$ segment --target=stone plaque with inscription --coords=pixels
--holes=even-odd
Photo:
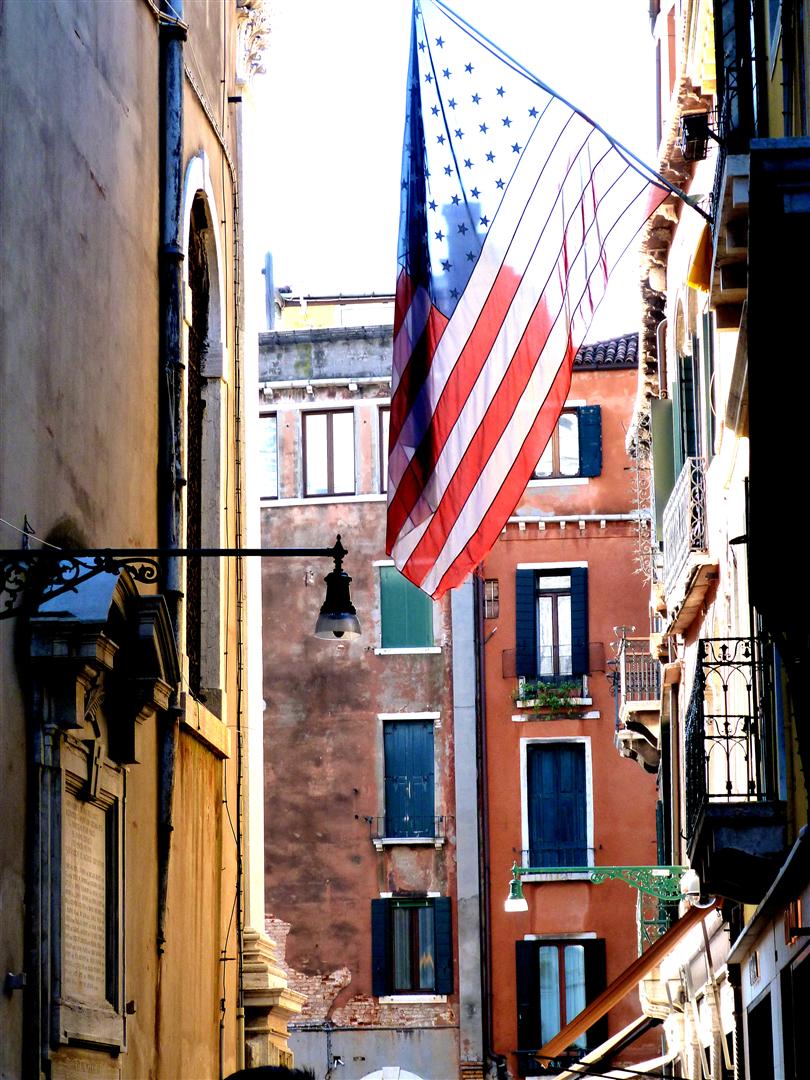
[[[97,804],[80,800],[72,791],[66,791],[63,803],[63,861],[62,992],[64,997],[93,1005],[107,1005],[108,982],[107,973],[107,826],[105,809]]]

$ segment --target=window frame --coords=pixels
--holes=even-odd
[[[267,494],[264,489],[263,481],[265,473],[265,468],[261,465],[257,471],[259,478],[259,500],[277,501],[280,496],[279,451],[278,435],[279,431],[279,420],[278,411],[262,411],[259,416],[259,428],[260,432],[259,443],[259,454],[260,460],[264,456],[263,441],[261,434],[261,426],[263,421],[271,419],[275,420],[275,469],[276,489],[274,494]]]
[[[380,404],[378,408],[378,418],[377,429],[379,449],[378,458],[379,475],[378,490],[381,494],[387,494],[388,437],[391,408],[390,404]],[[387,417],[387,424],[384,418]]]
[[[581,401],[566,403],[560,415],[575,415],[577,422],[577,449],[578,467],[575,473],[561,473],[560,468],[560,434],[559,419],[556,423],[549,441],[552,448],[552,471],[547,474],[538,474],[537,469],[545,453],[538,459],[529,482],[530,486],[577,484],[587,483],[589,479],[599,477],[603,470],[602,405],[588,405]]]
[[[355,408],[351,406],[346,408],[318,408],[301,410],[302,469],[303,495],[305,499],[324,498],[343,496],[352,496],[357,494],[357,457],[354,443],[356,427]],[[309,420],[316,416],[326,416],[326,469],[327,491],[310,492],[308,473],[308,442],[307,427]],[[336,414],[350,414],[352,418],[352,440],[351,444],[352,466],[352,483],[351,490],[336,490],[334,466],[335,465],[333,419]]]
[[[397,896],[385,895],[371,901],[372,943],[372,995],[384,1003],[442,1002],[454,991],[454,938],[452,922],[452,905],[449,897],[427,893]],[[405,907],[417,910],[429,907],[433,909],[433,988],[394,989],[395,963],[394,953],[395,941],[393,929],[394,911]],[[417,964],[418,960],[412,948],[411,953],[411,965]],[[412,966],[411,977],[416,968]]]
[[[582,746],[584,754],[585,839],[586,861],[581,865],[590,866],[595,865],[593,770],[592,765],[592,748],[590,736],[566,736],[561,737],[524,737],[520,739],[521,842],[521,851],[529,853],[531,849],[529,801],[529,747],[539,745],[554,746],[552,745],[577,744]],[[552,881],[577,880],[589,880],[589,875],[567,871],[563,866],[558,874],[530,875],[520,875],[524,883]]]
[[[561,412],[548,443],[536,465],[532,475],[532,480],[565,479],[571,479],[580,477],[579,419],[579,407],[564,407]],[[560,466],[560,421],[563,416],[573,416],[576,420],[577,454],[577,470],[573,473],[562,473]],[[543,474],[538,473],[540,462],[545,455],[550,445],[552,458],[551,471]]]
[[[518,563],[515,569],[515,675],[552,685],[582,681],[583,685],[590,672],[589,578],[587,561]],[[560,576],[566,574],[570,576],[571,674],[540,675],[539,670],[539,647],[540,641],[538,609],[539,582],[543,576]]]
[[[388,842],[411,843],[427,842],[434,843],[436,838],[436,806],[437,802],[436,781],[436,753],[435,730],[437,715],[380,714],[383,753],[382,757],[383,781],[381,788],[383,799],[383,839]],[[389,830],[389,821],[394,822],[394,810],[389,808],[389,762],[387,754],[386,732],[401,724],[422,726],[423,730],[430,732],[430,788],[428,797],[432,810],[431,815],[423,815],[429,819],[428,830],[407,827],[398,831],[394,829]],[[401,816],[401,820],[410,822],[415,817],[423,817],[409,813]],[[410,789],[407,798],[409,811],[412,810],[414,797]],[[414,774],[411,774],[408,785],[411,789]]]

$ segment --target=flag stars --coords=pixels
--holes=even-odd
[[[474,69],[472,63],[466,63],[465,66],[465,72],[470,74],[472,73]]]
[[[460,203],[460,196],[456,194],[455,194],[451,196],[451,200],[454,206],[458,206]]]
[[[440,145],[444,145],[445,141],[445,137],[442,133],[437,136],[437,143]]]
[[[459,129],[455,129],[455,133],[456,137],[460,140],[464,138],[464,133],[462,129],[458,128]]]
[[[433,75],[429,72],[427,73],[426,73],[424,77],[424,81],[428,84],[432,84],[433,80]]]
[[[450,79],[451,77],[451,72],[449,68],[445,68],[444,70],[443,68],[442,74],[445,79]]]
[[[439,109],[437,105],[433,105],[431,108],[431,112],[433,116],[438,116],[439,114]]]
[[[459,295],[458,288],[455,288],[451,289],[450,294],[453,299],[457,299]]]
[[[437,39],[436,37],[436,44],[439,48],[443,48],[444,44],[444,40],[442,37],[438,37]]]
[[[437,207],[437,202],[436,204],[435,200],[430,200],[429,204],[428,204],[431,211],[436,211]]]
[[[502,122],[503,126],[508,128],[511,127],[512,122],[509,116],[505,116],[507,117],[502,118]]]
[[[495,183],[496,183],[496,187],[500,190],[503,190],[505,186],[505,183],[502,178],[498,178]]]
[[[424,41],[420,41],[418,44],[418,47],[421,52],[425,51],[426,46]]]
[[[444,167],[444,171],[445,175],[450,176],[452,175],[452,168],[449,164]]]
[[[512,148],[513,152],[518,154],[520,153],[522,148],[520,144],[516,142],[515,144],[512,144]]]
[[[468,158],[464,160],[464,166],[469,169],[473,167],[473,162]]]
[[[476,257],[474,252],[469,250],[466,254],[467,261],[471,262],[475,262]]]
[[[489,130],[487,124],[483,123],[479,125],[479,129],[483,134],[487,134],[488,130]]]
[[[457,107],[457,103],[455,99],[454,98],[450,98],[448,102],[448,104],[451,109],[455,109]]]
[[[479,188],[475,187],[471,189],[471,194],[473,198],[478,198],[480,194]]]
[[[467,230],[468,232],[468,226],[464,223],[457,225],[458,233],[462,235],[466,235]]]
[[[449,272],[453,265],[450,260],[442,260],[441,266],[445,272]]]
[[[538,111],[536,107],[533,107],[529,109],[529,116],[535,119],[538,115]]]
[[[435,233],[435,237],[438,241],[442,241],[444,238],[444,234],[442,230],[437,230]]]
[[[474,104],[479,104],[481,100],[480,95],[476,93],[476,94],[472,95],[471,99]]]
[[[485,215],[480,218],[480,222],[481,226],[485,228],[488,226],[489,222],[489,218]]]
[[[494,162],[495,156],[493,152],[489,151],[486,155],[486,160],[491,163]]]
[[[496,92],[499,97],[504,97],[505,93],[505,91],[503,87],[502,86],[497,88]]]

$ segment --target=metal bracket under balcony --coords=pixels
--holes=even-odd
[[[617,695],[616,729],[614,742],[620,756],[635,760],[648,772],[656,774],[660,759],[659,735],[661,680],[661,664],[650,654],[650,639],[627,637],[626,630],[635,628],[621,627],[621,636],[617,644],[617,658],[608,662],[613,671],[613,693]]]
[[[662,522],[663,540],[663,581],[669,620],[667,631],[669,635],[682,632],[690,625],[701,606],[705,595],[712,581],[716,578],[717,565],[708,558],[708,535],[706,517],[706,497],[705,464],[702,458],[687,458],[664,509]]]
[[[761,900],[780,864],[786,846],[785,805],[777,796],[775,749],[770,712],[770,672],[760,641],[755,638],[701,639],[692,692],[687,711],[685,731],[686,835],[688,856],[706,892],[749,903]]]

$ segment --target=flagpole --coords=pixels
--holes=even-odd
[[[637,155],[612,136],[586,113],[557,92],[517,60],[474,27],[441,0],[432,0],[436,7],[442,10],[450,20],[455,22],[471,36],[485,44],[490,50],[540,88],[565,105],[603,135],[614,148],[627,158],[633,159],[628,164],[634,163],[641,168],[636,170],[657,179],[661,185],[702,216],[710,224],[714,223],[712,216],[696,204],[690,196],[640,159]]]

